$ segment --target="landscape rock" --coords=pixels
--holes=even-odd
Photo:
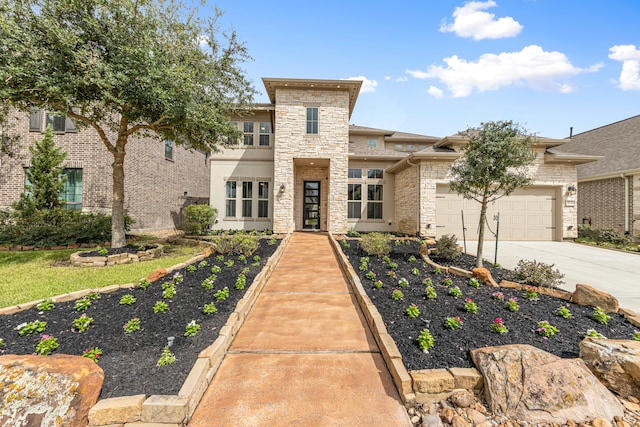
[[[480,282],[487,286],[498,287],[498,285],[493,278],[490,272],[487,268],[477,267],[472,269],[473,276],[477,278]]]
[[[623,415],[624,409],[614,395],[601,384],[580,359],[563,359],[529,345],[507,345],[476,349],[471,351],[471,356],[476,368],[484,375],[485,397],[492,413],[527,422],[544,423],[566,423],[569,419],[582,423],[591,421],[598,417],[609,419]]]
[[[444,426],[441,419],[437,415],[431,414],[427,414],[423,416],[422,421],[421,427],[444,427]]]
[[[104,379],[104,372],[93,360],[79,356],[58,355],[46,356],[24,355],[2,355],[0,359],[0,397],[0,425],[16,427],[39,426],[44,427],[64,425],[66,427],[85,427],[88,423],[88,412],[98,399]]]
[[[619,308],[618,300],[611,294],[604,292],[585,284],[577,284],[570,301],[580,305],[587,306],[599,307],[609,313],[617,313]]]
[[[474,401],[474,394],[470,392],[466,391],[460,391],[458,392],[454,392],[450,398],[450,400],[456,407],[463,408],[468,408]]]
[[[164,268],[160,268],[150,273],[146,278],[149,282],[153,282],[167,275],[167,270]]]
[[[589,368],[606,387],[625,398],[640,396],[640,341],[587,338],[580,343],[580,356]]]

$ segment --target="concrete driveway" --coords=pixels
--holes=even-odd
[[[587,284],[613,295],[618,298],[621,307],[628,308],[640,313],[640,254],[627,253],[583,245],[571,242],[498,242],[498,249],[497,262],[506,268],[514,269],[520,259],[531,260],[552,264],[564,275],[562,289],[573,291],[578,283]],[[495,242],[485,241],[483,249],[483,257],[487,260],[494,262]],[[477,241],[467,241],[466,249],[469,254],[475,255],[477,247]]]

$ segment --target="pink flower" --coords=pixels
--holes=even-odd
[[[501,318],[497,318],[493,321],[496,323],[503,323],[503,319]]]

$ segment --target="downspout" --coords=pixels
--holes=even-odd
[[[417,230],[416,233],[416,237],[420,237],[420,227],[421,195],[420,164],[411,163],[410,158],[406,158],[406,163],[411,166],[417,167],[417,196],[418,198],[416,206],[417,206],[416,213],[416,226]]]
[[[621,173],[621,177],[624,181],[624,224],[625,234],[630,233],[630,228],[629,207],[629,195],[630,197],[629,190],[630,190],[628,177],[626,177],[624,173]]]

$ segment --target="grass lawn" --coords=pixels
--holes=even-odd
[[[54,296],[79,290],[98,288],[115,284],[122,284],[136,282],[158,268],[166,268],[185,261],[202,251],[202,247],[192,246],[177,246],[165,244],[165,254],[162,258],[139,263],[97,268],[81,268],[68,265],[70,254],[78,250],[35,251],[15,252],[0,252],[0,308]]]

